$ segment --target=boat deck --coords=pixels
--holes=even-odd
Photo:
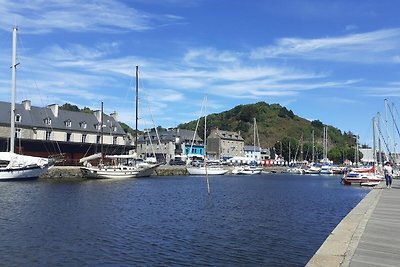
[[[391,189],[387,189],[383,181],[373,189],[340,223],[332,232],[320,248],[307,264],[307,266],[349,266],[353,267],[364,266],[400,266],[400,180],[395,179]]]

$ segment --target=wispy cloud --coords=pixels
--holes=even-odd
[[[396,63],[395,58],[399,53],[398,45],[400,41],[400,28],[381,30],[364,33],[360,33],[337,37],[331,37],[314,39],[284,38],[277,41],[276,45],[254,49],[251,53],[251,58],[258,59],[285,57],[300,58],[304,60],[316,60],[335,61],[372,63],[387,62]]]
[[[130,7],[122,2],[102,0],[94,1],[84,1],[72,0],[66,1],[48,0],[18,0],[12,1],[2,0],[0,3],[0,27],[8,30],[12,24],[24,25],[24,32],[29,34],[40,33],[47,33],[56,30],[79,32],[99,31],[104,32],[143,31],[154,28],[159,24],[178,22],[183,21],[182,17],[171,14],[153,14]],[[5,21],[11,17],[14,21]]]

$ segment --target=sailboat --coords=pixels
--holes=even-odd
[[[10,152],[0,152],[0,180],[12,180],[31,179],[35,179],[46,172],[53,164],[46,158],[37,157],[22,155],[18,154],[14,152],[15,148],[15,137],[16,133],[15,126],[15,110],[16,88],[16,68],[18,64],[16,62],[16,50],[17,28],[13,28],[13,41],[12,64],[12,92],[10,126],[11,130],[10,137]]]
[[[256,162],[255,158],[251,161],[254,162],[249,164],[251,165],[239,166],[237,167],[232,170],[232,174],[247,175],[261,174],[264,168],[256,166]],[[257,124],[256,123],[256,118],[254,118],[254,130],[253,137],[254,135],[253,150],[253,154],[255,157],[256,145],[256,136],[258,136]],[[259,140],[258,143],[259,145]]]
[[[223,175],[227,173],[229,171],[219,166],[221,165],[217,164],[216,164],[211,161],[209,162],[207,158],[207,140],[206,127],[207,117],[205,114],[204,133],[204,162],[201,164],[196,165],[198,166],[189,165],[186,167],[187,171],[190,175]],[[206,96],[204,100],[205,106],[207,105],[207,98]]]
[[[147,177],[152,175],[155,170],[157,169],[160,164],[154,164],[143,162],[137,158],[137,153],[117,155],[103,155],[103,150],[102,152],[86,157],[80,159],[80,163],[84,163],[80,170],[84,177],[94,179],[106,179],[129,178]],[[136,119],[135,144],[137,147],[138,119],[138,66],[136,66]],[[95,166],[91,166],[90,160],[100,159],[100,163]],[[104,159],[109,159],[112,164],[104,164]],[[101,125],[103,125],[103,107],[101,113]]]
[[[377,185],[384,180],[384,176],[377,173],[376,166],[377,158],[376,160],[375,145],[375,117],[372,121],[373,133],[373,158],[374,158],[372,166],[364,168],[354,168],[350,173],[345,173],[342,179],[342,183],[346,185],[352,185],[373,186]],[[356,140],[356,151],[358,148],[358,137]],[[358,163],[358,160],[355,161]]]

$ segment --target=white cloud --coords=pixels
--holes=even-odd
[[[181,22],[184,18],[170,14],[151,14],[144,11],[133,8],[119,1],[109,1],[105,0],[89,1],[67,0],[69,1],[45,0],[16,0],[12,1],[0,1],[0,28],[7,30],[15,23],[22,26],[25,33],[47,33],[56,30],[63,30],[77,32],[99,31],[104,32],[141,31],[148,30],[158,26],[158,22],[162,24],[166,23]]]
[[[400,41],[400,28],[382,30],[371,32],[354,34],[338,37],[332,37],[313,39],[285,38],[278,40],[277,45],[254,49],[251,53],[251,57],[255,59],[259,59],[283,57],[287,57],[300,58],[304,60],[321,60],[334,61],[357,62],[392,62],[393,53],[398,52],[398,44]]]

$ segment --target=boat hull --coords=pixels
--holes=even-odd
[[[152,175],[159,165],[155,165],[150,167],[139,167],[115,166],[99,168],[100,167],[81,167],[80,169],[82,174],[85,178],[94,179],[116,179],[133,178],[148,177]]]
[[[207,171],[205,167],[187,167],[187,172],[191,175],[223,175],[227,173],[229,171],[221,168],[207,168]]]
[[[373,186],[378,184],[383,181],[384,181],[384,178],[378,175],[371,174],[357,173],[352,173],[345,175],[342,179],[342,183],[348,185],[356,185],[369,186]]]
[[[29,180],[36,179],[43,174],[48,171],[49,167],[50,166],[43,166],[45,167],[37,166],[30,166],[32,167],[16,168],[0,169],[0,181],[24,180]]]

